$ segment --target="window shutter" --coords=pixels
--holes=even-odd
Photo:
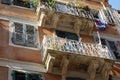
[[[26,39],[26,45],[30,47],[35,47],[35,34],[34,36],[35,32],[34,27],[29,25],[26,25],[26,37],[27,41]]]
[[[1,3],[10,5],[12,2],[11,0],[1,0]]]
[[[24,45],[24,36],[26,35],[23,35],[23,24],[18,23],[14,23],[14,31],[13,35],[12,40],[14,44]]]

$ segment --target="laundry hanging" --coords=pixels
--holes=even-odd
[[[105,30],[107,26],[107,22],[99,19],[96,19],[96,25],[99,30]]]

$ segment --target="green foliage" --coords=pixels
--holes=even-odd
[[[53,0],[48,0],[47,3],[50,7],[55,8],[56,4],[55,6],[55,1]]]
[[[70,2],[67,4],[65,4],[69,7],[74,7],[78,9],[80,11],[85,11],[83,10],[90,11],[90,8],[88,6],[84,6],[80,7],[79,5],[79,1],[81,0],[77,0],[74,2]],[[83,0],[85,1],[87,0]]]
[[[23,0],[24,4],[29,4],[30,2],[30,0]]]
[[[33,2],[33,6],[36,8],[38,4],[38,1],[40,0],[34,0]]]
[[[35,8],[37,7],[38,3],[39,0],[33,0],[32,3]],[[30,3],[30,0],[23,0],[23,1],[25,5]]]

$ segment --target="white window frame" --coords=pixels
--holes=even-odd
[[[24,48],[36,50],[40,50],[39,36],[38,33],[38,28],[36,24],[32,24],[30,23],[31,21],[26,22],[26,20],[21,20],[23,21],[19,20],[21,21],[17,20],[19,21],[13,20],[11,20],[9,24],[9,45],[12,46],[22,48]],[[37,47],[36,48],[34,47],[25,46],[14,44],[12,41],[12,35],[13,37],[12,33],[14,32],[14,27],[16,26],[13,25],[15,21],[17,23],[23,24],[23,28],[25,25],[29,25],[34,27],[37,31],[36,30],[36,35]]]

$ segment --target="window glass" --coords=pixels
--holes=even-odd
[[[28,74],[28,80],[42,80],[38,77],[41,77],[37,74]]]
[[[13,4],[19,6],[28,8],[32,8],[33,6],[33,0],[13,0]]]
[[[119,54],[120,54],[115,42],[113,41],[111,41],[101,38],[101,43],[102,45],[106,45],[111,52],[116,58],[116,59],[120,59]],[[97,43],[98,42],[98,38],[96,38]]]
[[[24,73],[26,72],[13,71],[13,80],[42,80],[42,75],[33,73],[26,73],[28,72]]]
[[[56,34],[58,37],[70,39],[75,40],[79,40],[77,35],[74,33],[67,32],[56,30]]]
[[[15,80],[26,80],[26,74],[24,73],[15,71],[14,74],[14,76]]]
[[[66,80],[84,80],[86,79],[79,78],[75,77],[77,78],[73,77],[67,77]]]
[[[15,27],[15,32],[19,33],[23,33],[23,25],[19,23],[14,23]]]

